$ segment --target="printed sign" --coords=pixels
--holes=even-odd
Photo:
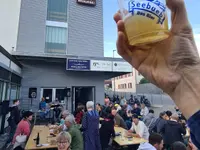
[[[68,59],[67,68],[69,70],[76,70],[85,71],[83,70],[87,71],[85,70],[90,70],[90,60],[86,60],[74,59]]]
[[[126,62],[119,62],[115,61],[117,62],[113,62],[113,72],[132,72],[133,70],[132,66],[128,63]]]
[[[77,3],[88,5],[90,5],[95,6],[96,4],[96,0],[77,0]]]
[[[96,60],[91,60],[90,64],[91,63],[90,69],[91,67],[91,71],[112,71],[112,62],[110,61]]]

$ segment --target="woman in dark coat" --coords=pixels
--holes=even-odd
[[[84,116],[82,122],[82,126],[84,142],[84,150],[101,150],[100,138],[99,131],[99,116],[98,112],[94,110],[94,103],[92,101],[88,101],[86,105],[87,107],[87,112]]]
[[[106,115],[103,121],[102,120],[102,125],[100,129],[100,138],[102,149],[103,150],[105,150],[110,146],[108,145],[111,137],[115,138],[113,137],[115,137],[114,124],[115,124],[114,121],[114,117],[111,113],[111,109],[109,106],[106,110]]]

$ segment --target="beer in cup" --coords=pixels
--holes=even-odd
[[[168,24],[167,9],[165,0],[118,0],[120,9],[120,12],[122,16],[123,22],[124,20],[125,26],[126,34],[128,38],[129,44],[135,46],[144,46],[147,44],[158,42],[168,38],[169,34]]]

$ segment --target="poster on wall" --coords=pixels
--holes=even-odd
[[[77,3],[86,5],[90,5],[95,6],[96,4],[96,0],[77,0]]]
[[[76,59],[68,59],[67,64],[67,70],[73,70],[82,71],[86,71],[90,70],[90,60],[86,60]]]
[[[90,61],[91,65],[91,68],[90,66],[92,72],[93,71],[108,71],[109,72],[110,71],[111,73],[112,69],[112,62],[111,61],[97,60],[92,60]]]

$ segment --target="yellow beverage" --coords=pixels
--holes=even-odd
[[[168,25],[168,21],[167,16],[166,9],[165,5],[158,0],[130,0],[128,4],[128,9],[125,14],[125,11],[123,11],[125,17],[123,18],[125,23],[125,28],[126,32],[129,42],[130,45],[136,46],[140,45],[144,45],[161,41],[167,38],[168,38],[169,34]]]

